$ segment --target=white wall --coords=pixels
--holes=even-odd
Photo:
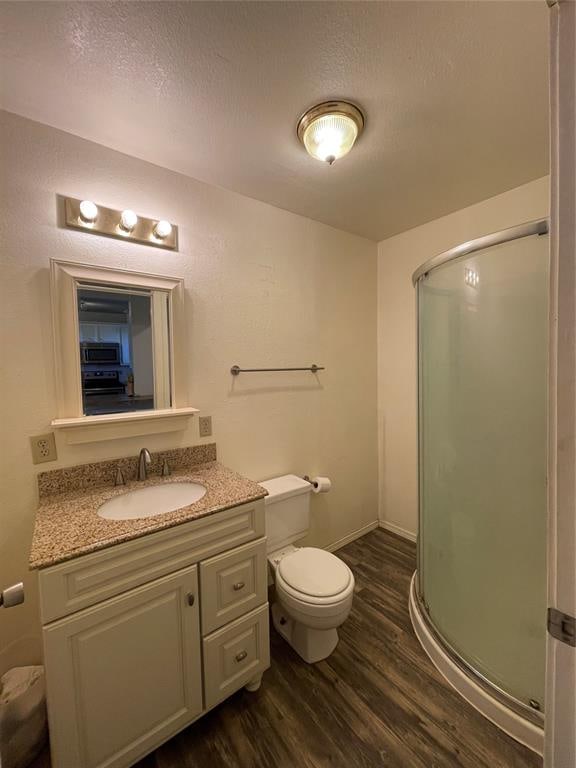
[[[0,203],[3,231],[0,315],[3,374],[0,422],[0,585],[24,580],[28,599],[24,606],[0,612],[0,674],[10,664],[35,661],[39,654],[36,579],[26,568],[37,498],[35,476],[39,470],[134,454],[144,445],[153,450],[200,443],[196,419],[186,432],[71,447],[57,436],[58,462],[33,467],[27,436],[45,432],[56,412],[50,313],[48,259],[54,257],[185,277],[189,336],[189,403],[211,416],[221,462],[256,480],[288,472],[331,475],[335,487],[330,494],[313,497],[313,521],[310,542],[326,546],[377,519],[376,354],[376,244],[233,193],[227,192],[8,113],[2,114],[2,194]],[[176,253],[56,227],[56,193],[90,199],[117,208],[129,207],[141,214],[169,219],[180,225],[180,251]],[[302,365],[314,362],[328,368],[316,379],[308,373],[229,376],[232,364],[254,367]]]
[[[416,332],[415,297],[411,276],[416,268],[433,256],[467,240],[548,215],[549,207],[549,178],[544,177],[510,191],[380,242],[378,247],[378,412],[379,466],[379,519],[394,530],[414,535],[417,531],[417,423]]]
[[[132,358],[131,362],[134,379],[134,395],[154,397],[153,352],[152,327],[151,320],[151,298],[143,296],[132,296],[130,300],[131,306],[130,329],[132,344]]]

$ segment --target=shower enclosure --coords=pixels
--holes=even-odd
[[[418,569],[412,584],[410,607],[416,633],[432,660],[464,697],[506,731],[538,752],[542,749],[545,661],[546,594],[547,349],[548,327],[548,228],[545,220],[520,226],[468,242],[427,262],[414,274],[418,316],[419,433],[419,514]]]

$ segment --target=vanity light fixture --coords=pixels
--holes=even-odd
[[[98,215],[98,208],[92,201],[88,200],[82,200],[79,204],[79,215],[81,220],[86,223],[89,224],[93,223],[96,219]]]
[[[170,250],[178,250],[178,227],[166,220],[162,220],[140,216],[131,209],[118,210],[95,204],[91,201],[66,197],[60,199],[64,207],[64,226],[86,232],[114,237],[126,241],[135,242]]]
[[[137,215],[131,209],[127,209],[122,212],[120,223],[120,227],[124,232],[129,233],[133,230],[136,225],[138,221]]]
[[[347,101],[328,101],[317,105],[306,111],[298,121],[297,134],[309,155],[316,159],[326,162],[331,165],[349,152],[364,129],[365,118],[359,107]]]
[[[168,221],[164,220],[159,220],[155,226],[153,232],[155,237],[161,240],[163,240],[171,234],[172,230],[172,226]]]

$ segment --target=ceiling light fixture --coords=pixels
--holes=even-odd
[[[305,112],[300,119],[297,126],[297,135],[309,154],[314,158],[324,161],[331,165],[338,159],[346,155],[352,148],[355,142],[364,129],[365,119],[361,110],[354,104],[344,101],[329,101],[317,105]]]

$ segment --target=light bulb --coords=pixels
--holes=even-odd
[[[356,139],[358,130],[354,121],[346,116],[338,115],[327,115],[314,120],[306,130],[304,134],[304,145],[311,156],[331,164],[337,159],[341,158],[350,151]]]
[[[359,108],[349,102],[324,102],[310,109],[301,117],[297,127],[298,136],[309,154],[314,158],[331,164],[336,160],[344,156],[351,150],[364,128],[365,119]]]
[[[124,231],[128,233],[132,231],[136,225],[138,218],[134,211],[128,209],[123,211],[121,215],[120,226]]]
[[[153,231],[155,236],[159,239],[165,239],[171,234],[172,230],[172,225],[168,221],[164,220],[159,220],[155,226]]]
[[[91,201],[87,200],[80,201],[79,207],[81,220],[87,223],[93,223],[97,217],[98,213],[98,209],[96,205]]]
[[[345,135],[343,130],[330,125],[319,127],[315,139],[317,144],[316,153],[321,160],[334,162],[335,159],[341,156],[342,147],[345,141]]]

